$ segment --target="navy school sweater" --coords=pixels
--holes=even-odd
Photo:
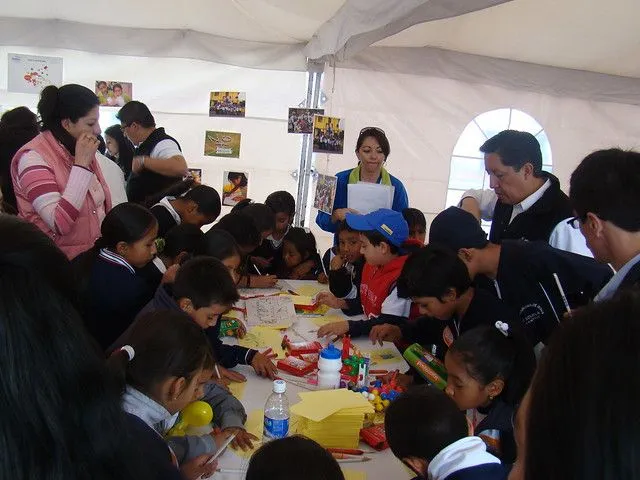
[[[360,286],[362,278],[362,272],[365,262],[363,257],[358,261],[353,264],[348,264],[337,270],[330,270],[330,263],[335,254],[334,250],[338,247],[334,247],[327,250],[324,255],[322,261],[325,269],[328,273],[329,285],[330,291],[337,297],[345,300],[348,306],[341,311],[348,316],[358,315],[363,314],[360,291]],[[355,296],[352,295],[355,290]]]

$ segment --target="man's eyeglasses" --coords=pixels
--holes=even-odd
[[[386,136],[386,133],[381,128],[375,127],[365,127],[360,131],[359,136],[363,134],[372,130],[376,131],[380,133],[385,136]]]

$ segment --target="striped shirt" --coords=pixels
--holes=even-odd
[[[18,165],[18,183],[25,193],[27,199],[49,228],[60,235],[65,235],[71,232],[90,189],[94,194],[95,205],[100,205],[97,212],[100,223],[105,215],[104,207],[105,199],[104,191],[93,172],[88,169],[76,165],[72,167],[67,183],[63,192],[59,191],[53,170],[39,154],[33,150],[25,153],[20,159]]]
[[[108,262],[113,264],[122,266],[127,269],[130,273],[135,275],[135,271],[133,267],[127,262],[125,258],[103,247],[100,251],[98,257]]]

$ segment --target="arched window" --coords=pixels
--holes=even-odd
[[[542,126],[531,116],[521,111],[511,108],[504,108],[486,112],[477,116],[466,127],[456,143],[452,156],[446,203],[446,207],[458,205],[462,195],[467,189],[489,189],[489,177],[485,172],[483,156],[479,149],[485,141],[503,130],[510,129],[530,132],[536,137],[541,146],[544,171],[552,172],[552,154],[547,136]]]

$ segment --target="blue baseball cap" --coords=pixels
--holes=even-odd
[[[345,219],[347,224],[353,229],[357,231],[376,231],[380,233],[393,245],[400,248],[407,239],[409,235],[409,228],[407,223],[401,213],[390,209],[380,209],[365,215],[351,213],[347,213]]]

